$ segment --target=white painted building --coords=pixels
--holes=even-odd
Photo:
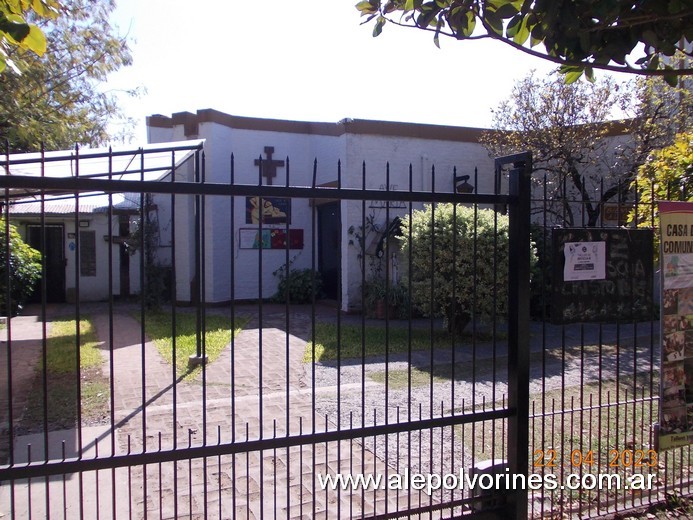
[[[140,293],[140,253],[131,254],[118,243],[109,248],[108,240],[110,236],[118,237],[123,231],[123,225],[128,232],[134,226],[134,220],[138,213],[138,202],[114,194],[114,208],[109,230],[108,197],[102,195],[97,197],[83,197],[77,207],[74,198],[50,198],[42,204],[34,199],[16,200],[10,207],[11,221],[17,228],[24,241],[37,250],[43,250],[41,241],[45,241],[47,286],[46,301],[50,303],[75,302],[79,293],[79,300],[85,302],[107,300],[112,287],[113,296],[126,297]],[[38,283],[33,295],[33,301],[41,302],[41,282]],[[45,231],[42,239],[42,209],[44,215]],[[112,257],[109,264],[109,250]],[[109,279],[109,266],[112,275]]]
[[[317,161],[315,184],[319,186],[335,186],[338,179],[338,165],[341,161],[341,186],[345,188],[385,190],[387,185],[387,167],[389,163],[389,188],[393,191],[409,191],[410,165],[413,191],[452,192],[455,167],[458,175],[470,175],[479,193],[493,193],[493,161],[478,140],[483,129],[346,119],[336,123],[317,123],[237,117],[212,110],[201,110],[196,113],[178,113],[170,117],[155,115],[147,119],[149,143],[161,143],[189,139],[205,140],[206,182],[230,184],[231,154],[234,158],[234,183],[309,186],[313,183],[313,163]],[[230,198],[207,196],[204,205],[204,251],[205,301],[212,302],[258,299],[260,273],[262,281],[262,298],[269,298],[276,292],[277,278],[273,274],[286,260],[285,248],[259,250],[251,244],[260,225],[253,220],[252,201],[236,196],[232,223]],[[289,249],[293,268],[310,268],[315,254],[316,267],[322,274],[328,296],[335,297],[336,268],[341,271],[343,310],[358,310],[361,280],[357,251],[349,243],[353,238],[348,231],[351,226],[358,228],[362,221],[362,201],[318,202],[317,221],[313,230],[311,200],[293,199],[289,211],[289,229],[303,238],[303,246]],[[177,301],[190,301],[194,278],[194,242],[192,225],[193,197],[175,196]],[[171,197],[157,196],[156,201],[162,234],[162,261],[171,262],[170,245]],[[391,220],[406,213],[405,204],[390,203],[389,215],[382,201],[367,201],[367,215],[384,228],[386,216]],[[269,153],[276,164],[276,177],[261,176],[257,162],[261,156],[268,165]],[[275,219],[268,218],[261,228],[284,234],[286,222],[280,216]],[[236,286],[231,290],[230,255],[234,252]],[[287,212],[285,207],[268,208],[278,215]],[[390,274],[396,277],[397,265],[391,265]],[[478,168],[478,179],[474,178],[474,168]],[[435,165],[435,187],[432,172]],[[366,246],[374,250],[373,242]],[[371,242],[380,240],[374,235]]]
[[[199,140],[167,146],[147,146],[134,149],[85,149],[5,155],[0,157],[0,171],[28,184],[4,191],[10,197],[3,201],[3,214],[9,210],[10,223],[15,226],[23,239],[36,249],[45,251],[46,299],[48,303],[83,301],[107,301],[110,296],[125,297],[141,293],[142,260],[140,253],[128,243],[140,217],[141,194],[113,193],[110,197],[102,192],[80,189],[77,182],[72,189],[54,188],[42,191],[32,186],[30,181],[40,177],[48,181],[60,179],[78,181],[77,177],[94,180],[117,181],[152,181],[169,178],[171,170],[190,171],[197,151],[203,146]],[[33,301],[42,301],[40,282],[32,295]]]

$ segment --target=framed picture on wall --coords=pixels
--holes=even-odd
[[[259,225],[261,221],[264,224],[285,224],[291,222],[291,200],[287,198],[271,197],[246,197],[246,224],[252,224]]]

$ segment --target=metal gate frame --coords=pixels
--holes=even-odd
[[[5,202],[12,198],[13,190],[30,191],[37,194],[60,192],[78,194],[82,192],[125,193],[148,193],[195,196],[195,235],[202,253],[205,247],[201,222],[204,217],[204,197],[209,196],[244,196],[302,198],[326,198],[348,201],[374,200],[434,203],[443,202],[492,206],[507,205],[510,219],[510,236],[508,344],[508,405],[506,409],[447,415],[415,420],[277,437],[168,449],[145,449],[140,453],[131,453],[90,459],[79,457],[62,460],[49,460],[0,466],[0,481],[14,481],[20,479],[43,479],[54,475],[81,474],[90,471],[121,468],[273,450],[345,440],[351,440],[432,429],[498,419],[507,419],[507,446],[508,464],[512,473],[527,476],[529,435],[529,291],[530,241],[529,236],[531,155],[521,154],[496,159],[496,171],[511,163],[509,194],[492,195],[401,191],[395,192],[378,190],[334,188],[305,187],[222,184],[204,183],[204,152],[200,149],[194,152],[197,171],[195,182],[166,182],[140,180],[117,180],[112,178],[56,178],[9,175],[0,176],[0,189],[5,192]],[[499,518],[527,519],[527,491],[517,490],[507,493],[507,504],[498,512]],[[412,514],[448,509],[468,504],[467,499],[407,511]],[[198,280],[204,280],[203,263],[199,254],[194,256]],[[197,308],[198,324],[204,320],[204,289],[200,288],[202,305]],[[403,512],[397,511],[379,517],[398,518]],[[11,328],[7,335],[11,342]]]

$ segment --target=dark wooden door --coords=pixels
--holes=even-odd
[[[317,207],[318,215],[318,268],[321,274],[323,283],[323,291],[326,297],[330,299],[337,299],[339,287],[339,272],[341,268],[341,257],[340,206],[339,202],[330,202]]]
[[[47,303],[60,303],[65,302],[65,262],[64,239],[64,225],[46,225],[45,228],[46,298]],[[42,241],[42,228],[38,225],[29,225],[27,236],[29,245],[35,249],[43,252]],[[41,302],[43,281],[39,281],[30,299],[31,302]]]

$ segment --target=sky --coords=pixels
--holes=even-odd
[[[491,127],[493,107],[510,96],[513,83],[534,69],[543,76],[556,68],[554,64],[524,54],[496,41],[462,41],[441,37],[441,50],[434,45],[432,33],[386,25],[380,37],[372,38],[373,23],[364,25],[353,0],[324,0],[313,2],[274,0],[254,2],[235,0],[119,0],[112,19],[121,34],[130,38],[134,64],[112,75],[107,88],[118,91],[137,87],[146,91],[138,99],[120,97],[125,113],[137,122],[133,143],[146,143],[145,116],[210,108],[238,116],[313,121],[336,122],[345,118],[354,118],[477,127]]]

